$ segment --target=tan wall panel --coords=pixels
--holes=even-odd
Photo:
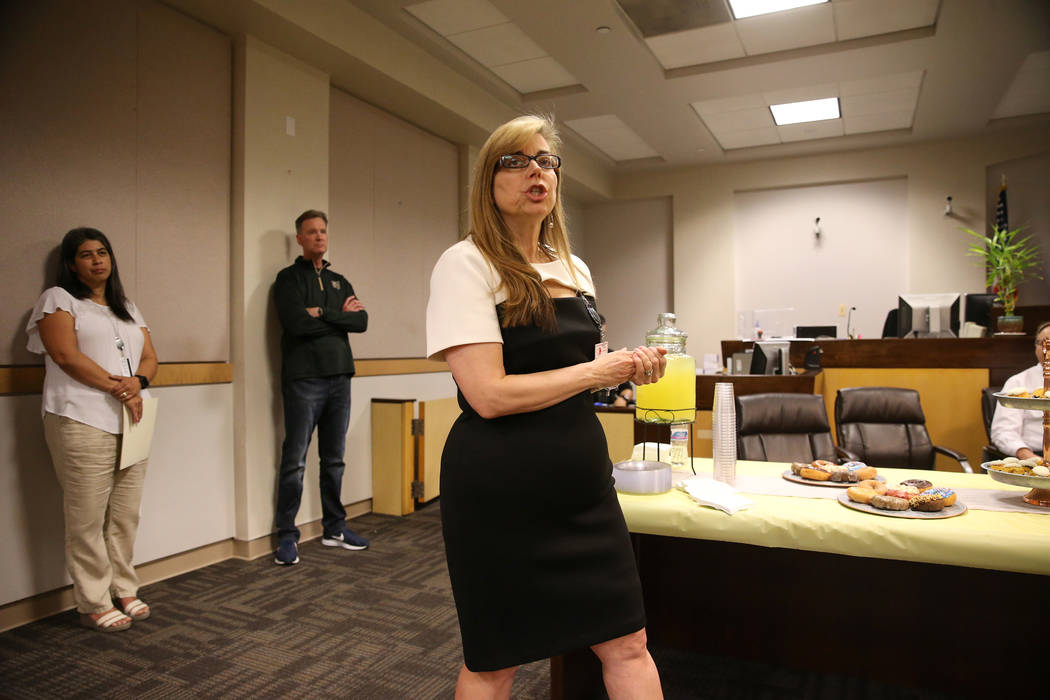
[[[633,413],[603,412],[596,412],[598,419],[605,433],[610,458],[614,463],[631,459],[634,443],[634,426]]]
[[[228,38],[168,8],[147,1],[139,4],[138,45],[138,110],[136,186],[137,229],[135,301],[147,316],[160,359],[170,362],[229,360],[229,289],[231,46]]]
[[[888,386],[914,389],[919,393],[932,443],[963,452],[969,459],[971,464],[978,472],[982,447],[987,444],[980,404],[980,390],[988,385],[988,371],[984,369],[935,369],[829,368],[823,370],[825,402],[833,435],[835,434],[834,406],[836,394],[840,388],[860,386]],[[958,464],[951,459],[938,454],[936,464],[938,469],[958,471]]]
[[[57,247],[66,231],[77,226],[92,226],[105,232],[112,242],[129,295],[135,299],[135,128],[136,86],[134,38],[136,25],[133,1],[63,0],[45,3],[6,3],[3,13],[3,47],[0,54],[0,107],[5,133],[0,142],[0,167],[5,183],[0,190],[0,209],[3,213],[2,241],[8,258],[0,288],[5,303],[0,307],[0,364],[40,363],[40,358],[26,351],[24,325],[41,290],[56,283]]]
[[[455,146],[333,88],[331,99],[330,187],[330,259],[348,278],[369,312],[369,328],[366,334],[352,337],[355,357],[420,357],[425,355],[425,311],[431,269],[442,251],[457,240],[459,228],[458,203],[458,154]]]

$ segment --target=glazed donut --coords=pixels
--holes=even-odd
[[[888,486],[883,482],[878,481],[874,479],[866,479],[858,482],[858,486],[864,486],[870,488],[877,494],[885,494]]]
[[[810,465],[811,466],[803,466],[800,472],[800,476],[807,479],[822,481],[827,481],[831,475],[830,471]]]
[[[867,487],[857,485],[859,486],[851,486],[847,488],[847,494],[850,500],[853,501],[866,504],[871,503],[872,499],[876,495],[875,491]]]
[[[879,509],[899,511],[907,510],[910,506],[910,501],[906,498],[900,498],[888,495],[888,491],[886,495],[874,495],[871,502],[872,506]]]
[[[834,463],[826,460],[819,459],[812,462],[811,466],[816,468],[828,470],[829,471],[838,466]]]
[[[943,499],[943,503],[944,507],[949,507],[955,503],[957,499],[957,495],[955,491],[946,487],[935,487],[925,491],[920,495],[931,494],[939,494]]]
[[[927,491],[914,496],[910,500],[910,507],[915,510],[926,512],[934,512],[942,510],[945,506],[945,500],[943,496],[938,493],[931,491]]]

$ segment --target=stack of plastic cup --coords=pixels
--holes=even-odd
[[[713,479],[735,486],[735,470],[737,454],[736,447],[736,420],[733,384],[720,382],[715,384],[713,406]]]

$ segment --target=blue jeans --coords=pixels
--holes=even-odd
[[[350,407],[350,375],[338,375],[328,377],[282,380],[285,428],[277,496],[276,519],[279,540],[291,539],[298,541],[300,533],[295,524],[295,518],[300,507],[306,456],[313,430],[317,427],[320,464],[320,485],[323,532],[325,536],[334,536],[342,533],[345,526],[345,510],[341,502],[341,483],[345,467],[344,454]]]

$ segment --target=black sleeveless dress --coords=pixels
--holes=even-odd
[[[553,656],[635,632],[645,625],[641,588],[626,525],[615,493],[605,435],[595,414],[589,390],[543,410],[491,419],[481,418],[458,392],[462,413],[450,431],[442,456],[440,505],[448,566],[459,619],[466,667],[472,671],[492,671]],[[507,374],[525,374],[564,367],[592,360],[599,334],[581,297],[555,298],[558,331],[549,334],[536,327],[503,328],[503,358]]]

